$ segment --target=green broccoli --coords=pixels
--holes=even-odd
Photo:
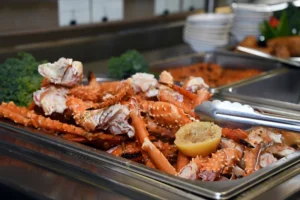
[[[9,58],[2,64],[0,64],[0,102],[7,102],[12,101],[16,104],[20,106],[28,106],[32,101],[32,93],[40,88],[41,83],[42,79],[38,72],[38,65],[42,63],[35,60],[33,56],[27,53],[18,53],[19,58]]]
[[[113,57],[109,60],[108,65],[108,69],[109,77],[114,78],[121,79],[125,79],[138,72],[143,72],[148,73],[151,71],[147,62],[141,54],[135,50],[129,50],[123,54],[119,57]]]

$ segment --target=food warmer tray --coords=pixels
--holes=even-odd
[[[107,154],[91,148],[84,149],[84,146],[73,144],[55,137],[37,133],[30,133],[31,130],[18,127],[8,122],[1,121],[0,134],[0,191],[3,190],[2,195],[10,196],[19,199],[100,199],[203,199],[185,191],[183,191],[165,184],[134,173],[124,167],[119,167],[120,164],[126,166],[125,160],[115,162],[114,159],[107,159]]]
[[[217,51],[215,52],[200,54],[192,54],[188,55],[154,62],[150,63],[151,69],[153,71],[160,72],[167,69],[180,67],[189,65],[200,62],[210,63],[214,63],[218,64],[223,68],[243,69],[247,69],[251,68],[258,69],[265,72],[255,77],[260,77],[266,75],[264,74],[276,73],[283,65],[277,62],[271,61],[264,59],[255,57],[251,56],[244,54],[237,56],[236,55],[226,51]],[[219,90],[227,85],[215,88],[210,88],[211,92],[215,93],[219,91]],[[234,83],[238,83],[249,79],[245,79]],[[254,77],[250,78],[251,79]]]
[[[101,179],[107,179],[112,182],[119,183],[127,189],[143,193],[140,195],[166,195],[163,191],[170,195],[174,195],[172,199],[176,197],[181,198],[196,199],[196,197],[218,199],[227,199],[236,196],[267,179],[279,173],[300,162],[300,151],[294,153],[260,170],[249,176],[238,180],[218,182],[204,182],[197,180],[189,180],[164,173],[155,169],[151,169],[144,165],[122,158],[113,156],[103,151],[87,146],[73,142],[68,141],[58,137],[48,135],[36,129],[20,126],[6,120],[1,119],[0,124],[2,131],[0,131],[0,146],[4,149],[11,149],[7,143],[11,141],[13,137],[23,141],[16,143],[24,152],[33,151],[32,154],[44,154],[44,151],[49,150],[52,152],[48,161],[44,166],[51,166],[51,159],[55,158],[61,161],[62,165],[68,164],[77,166],[79,171],[84,171],[91,174],[90,178]],[[70,166],[56,169],[68,174]],[[32,161],[36,164],[40,164],[42,156]],[[35,145],[33,150],[27,150],[34,143]],[[64,153],[57,157],[56,152]],[[155,189],[155,194],[148,193]],[[70,156],[78,158],[75,160],[70,158]],[[90,164],[89,165],[81,164],[82,162]],[[57,164],[54,169],[61,164]],[[89,167],[90,165],[98,167]],[[141,191],[137,190],[141,187]],[[75,173],[70,176],[76,175]]]
[[[300,78],[300,70],[289,68],[282,68],[275,73],[269,74],[265,74],[259,77],[255,77],[251,79],[225,86],[220,89],[220,97],[225,98],[231,100],[236,99],[246,101],[252,104],[262,105],[264,107],[268,107],[268,106],[277,108],[279,110],[285,110],[287,115],[293,115],[299,117],[300,113]]]
[[[300,178],[300,163],[286,170],[282,173],[270,178],[259,185],[250,189],[237,197],[236,200],[248,200],[252,199],[259,200],[264,200],[268,199],[277,200],[299,200],[300,198],[300,188],[299,184]]]

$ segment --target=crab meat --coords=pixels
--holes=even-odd
[[[159,77],[159,82],[162,82],[170,84],[174,84],[174,80],[172,76],[169,72],[165,71],[161,72],[161,73]]]
[[[266,166],[271,164],[277,161],[277,159],[270,153],[266,153],[268,152],[264,153],[260,156],[260,162],[259,162],[261,167],[266,167]]]
[[[266,151],[274,155],[276,155],[280,157],[285,157],[297,151],[293,148],[283,144],[276,144],[266,148]]]
[[[158,94],[158,90],[155,87],[157,84],[158,83],[154,76],[155,75],[144,73],[135,73],[131,78],[131,82],[134,89],[135,93],[142,92],[146,93],[146,96],[149,97],[153,97],[157,95]]]
[[[73,61],[72,59],[60,58],[59,60],[53,63],[48,63],[40,65],[39,64],[38,70],[41,75],[47,79],[52,83],[61,85],[66,86],[73,86],[80,82],[83,77],[83,67],[81,62],[77,61]]]
[[[207,89],[210,87],[204,82],[203,78],[199,77],[190,77],[188,81],[184,83],[183,87],[187,90],[193,93],[195,93],[199,90],[204,89],[202,88]]]
[[[127,106],[119,104],[115,104],[115,105],[109,107],[109,108],[93,110],[87,110],[82,113],[78,114],[74,116],[76,123],[83,127],[87,130],[90,131],[95,131],[93,130],[98,129],[109,130],[113,135],[125,134],[127,133],[129,137],[133,137],[134,135],[134,130],[132,126],[128,123],[129,114],[130,112]]]
[[[55,112],[58,113],[62,113],[67,109],[66,100],[68,89],[62,88],[57,88],[52,86],[50,87],[44,87],[37,91],[33,93],[33,99],[36,105],[42,108],[45,114],[46,115],[50,115]]]
[[[193,180],[195,180],[199,177],[197,175],[199,171],[197,164],[196,164],[193,159],[189,164],[182,168],[180,171],[177,175],[178,176],[182,178]]]

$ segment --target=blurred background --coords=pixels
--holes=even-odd
[[[85,24],[100,23],[110,22],[120,20],[133,20],[154,17],[154,16],[171,14],[189,11],[200,10],[205,10],[205,0],[2,0],[0,3],[1,32],[10,32],[27,30],[48,29],[61,27],[65,26]],[[215,1],[217,7],[229,5],[233,1],[223,0]]]
[[[233,3],[261,4],[266,4],[275,11],[287,8],[287,3],[292,2],[297,6],[300,1],[258,0],[247,1],[217,0],[0,0],[0,18],[1,22],[0,35],[0,62],[4,62],[5,58],[14,57],[21,51],[31,53],[39,60],[47,59],[52,62],[62,56],[73,58],[83,61],[86,65],[88,70],[96,68],[100,71],[105,70],[105,61],[112,56],[117,56],[129,49],[135,49],[141,52],[149,62],[211,49],[211,45],[203,50],[188,44],[184,27],[189,15],[204,13],[232,13],[232,7]],[[242,28],[232,25],[231,20],[229,25],[235,29],[231,31],[240,37],[249,34],[258,33],[258,26],[248,32]],[[203,34],[210,36],[209,29],[205,27],[198,30],[197,34],[207,30]],[[252,20],[253,16],[241,17],[242,23]],[[210,21],[210,27],[215,25],[216,21]],[[196,39],[206,40],[199,34]],[[230,30],[226,29],[225,33],[231,35]],[[231,39],[226,36],[226,44]],[[220,44],[225,44],[223,39]]]

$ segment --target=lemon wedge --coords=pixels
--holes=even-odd
[[[176,133],[176,138],[174,142],[182,153],[188,156],[194,157],[198,155],[207,156],[216,150],[220,142],[222,133],[222,128],[215,124],[210,122],[192,122],[181,127]]]

